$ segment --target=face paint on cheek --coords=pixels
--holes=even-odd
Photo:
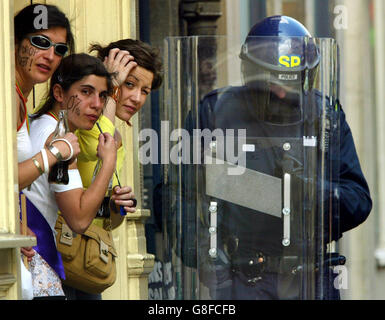
[[[37,49],[31,46],[29,49],[30,62],[29,65],[29,71],[31,71],[32,67],[33,59],[35,58],[33,58],[36,54],[37,53]]]
[[[17,56],[17,60],[18,64],[22,67],[25,67],[27,65],[29,57],[26,54],[26,48],[27,47],[23,46],[18,50]]]
[[[22,54],[30,57],[35,56],[38,50],[32,46],[21,46],[21,52]]]
[[[67,104],[67,108],[65,108],[69,111],[75,112],[78,107],[78,106],[81,102],[77,95],[75,95],[70,97]],[[77,115],[77,112],[76,113]]]
[[[24,68],[27,64],[29,59],[28,57],[18,56],[17,61],[18,59],[18,64],[22,67]]]
[[[36,55],[37,51],[37,49],[31,46],[29,49],[29,55],[32,57]]]
[[[74,96],[72,96],[68,99],[67,104],[65,109],[68,111],[71,111],[73,108],[74,100]]]
[[[33,58],[32,57],[36,55],[37,51],[38,50],[31,46],[21,46],[21,47],[18,52],[17,57],[18,64],[22,67],[26,67],[29,63],[29,70],[30,72],[33,60]]]

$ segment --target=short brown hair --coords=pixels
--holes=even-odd
[[[154,90],[158,89],[161,85],[163,80],[162,73],[162,68],[163,66],[159,51],[158,49],[151,46],[150,45],[139,40],[129,39],[125,39],[114,42],[111,42],[108,46],[103,47],[99,44],[95,43],[90,45],[89,52],[97,51],[97,56],[102,62],[106,56],[108,56],[110,50],[116,48],[123,50],[129,51],[134,58],[136,63],[141,67],[153,73],[154,76],[151,89]]]

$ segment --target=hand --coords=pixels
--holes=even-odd
[[[27,257],[27,261],[30,262],[35,254],[35,250],[31,247],[25,247],[21,248],[21,253],[25,256]],[[27,226],[27,235],[30,236],[36,237],[36,236],[32,230],[30,230]]]
[[[120,86],[126,81],[127,77],[131,70],[137,66],[137,64],[134,60],[134,58],[129,52],[125,50],[121,50],[117,48],[114,48],[109,51],[108,57],[105,57],[104,62],[103,62],[108,72],[113,74],[113,86]]]
[[[134,201],[130,199],[135,199],[135,196],[133,192],[132,193],[132,188],[128,186],[125,186],[121,188],[119,186],[115,186],[113,191],[114,191],[113,195],[111,196],[111,200],[113,200],[117,206],[123,206],[125,211],[127,212],[134,213],[136,210],[136,208],[132,206],[134,205]]]
[[[32,261],[32,258],[35,254],[35,250],[31,247],[25,247],[21,248],[21,253],[25,256],[27,257],[27,261],[30,262]]]
[[[112,136],[108,133],[103,133],[99,135],[99,143],[97,149],[97,155],[103,162],[108,161],[112,161],[115,167],[116,162],[117,152],[117,146],[116,142]]]
[[[80,148],[77,137],[74,133],[70,132],[69,132],[62,138],[67,140],[71,145],[73,150],[73,155],[71,159],[76,159],[77,156],[80,152]],[[70,149],[68,145],[63,141],[56,141],[52,144],[57,148],[58,148],[61,154],[64,159],[68,158],[70,155]]]

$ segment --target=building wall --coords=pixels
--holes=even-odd
[[[12,109],[15,104],[15,92],[13,83],[14,75],[14,61],[12,52],[14,52],[13,33],[11,26],[13,14],[13,1],[8,0],[0,2],[0,18],[2,22],[0,26],[0,107],[2,116],[0,130],[0,204],[1,208],[0,213],[0,299],[17,299],[20,294],[20,256],[18,255],[21,244],[16,241],[19,233],[19,225],[17,217],[18,208],[17,199],[17,170],[16,163],[17,155],[14,146],[16,139],[16,116]]]
[[[374,100],[374,79],[372,73],[373,58],[370,48],[369,36],[370,32],[369,13],[369,1],[355,0],[337,3],[347,12],[348,24],[337,32],[341,49],[341,70],[342,74],[341,85],[341,99],[347,120],[351,128],[363,172],[368,182],[374,202],[374,207],[367,221],[353,230],[346,232],[341,240],[341,253],[347,256],[348,288],[342,291],[343,299],[371,299],[376,298],[373,294],[376,278],[376,262],[374,257],[375,241],[375,220],[378,213],[375,202],[377,197],[375,185],[375,165],[376,153],[374,141],[374,128],[371,124],[374,120],[375,105]]]

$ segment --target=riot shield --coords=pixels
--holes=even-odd
[[[165,51],[166,69],[162,129],[162,159],[164,183],[162,195],[164,260],[169,266],[164,297],[171,299],[327,299],[334,294],[333,266],[342,263],[338,255],[338,246],[334,241],[338,232],[339,109],[338,102],[338,47],[333,39],[286,37],[248,37],[243,45],[230,43],[227,37],[175,37],[166,39]]]

